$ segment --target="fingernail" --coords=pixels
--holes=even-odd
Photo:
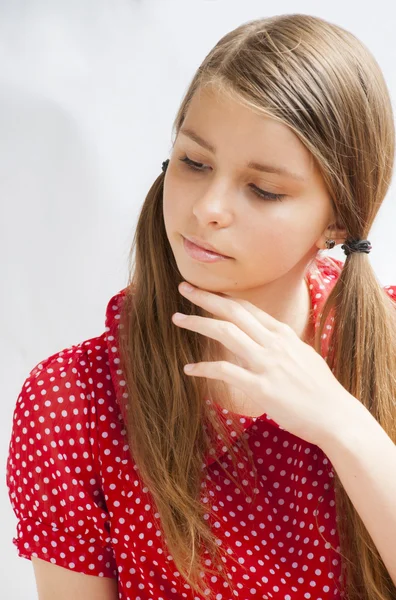
[[[186,318],[187,315],[177,312],[175,313],[174,313],[173,317],[175,317],[173,318],[177,320],[181,320],[185,318]]]
[[[192,292],[194,288],[194,287],[189,284],[185,282],[184,281],[181,285],[181,289],[184,291],[188,292]]]

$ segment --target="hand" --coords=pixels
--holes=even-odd
[[[191,371],[184,371],[189,375],[220,380],[237,388],[247,395],[251,403],[244,406],[244,415],[257,416],[265,413],[284,429],[301,438],[320,447],[345,420],[350,418],[359,403],[338,381],[325,361],[312,347],[301,340],[291,327],[277,320],[248,301],[206,291],[195,287],[192,292],[185,291],[183,283],[179,287],[179,291],[192,302],[220,319],[208,318],[195,315],[184,315],[180,321],[175,312],[171,320],[177,325],[215,339],[241,359],[243,367],[225,361],[196,363]]]

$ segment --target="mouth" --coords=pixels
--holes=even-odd
[[[212,254],[219,256],[221,256],[227,258],[231,258],[230,256],[223,254],[219,252],[212,246],[208,244],[204,244],[204,242],[201,246],[199,239],[194,237],[190,238],[186,237],[187,236],[182,236],[190,245]]]
[[[202,262],[213,262],[221,260],[227,260],[231,258],[231,257],[203,248],[192,242],[186,237],[182,236],[183,237],[184,247],[188,255],[193,258]]]

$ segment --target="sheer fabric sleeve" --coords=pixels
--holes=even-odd
[[[66,568],[85,574],[117,578],[117,569],[111,543],[109,516],[101,488],[100,467],[97,454],[95,396],[92,377],[92,369],[83,343],[51,355],[33,368],[23,385],[15,405],[6,469],[6,481],[11,505],[17,518],[16,535],[12,540],[20,557],[30,559],[34,556]]]
[[[387,285],[383,287],[385,288],[384,289],[391,299],[396,303],[396,285]]]

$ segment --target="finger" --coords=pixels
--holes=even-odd
[[[235,324],[240,330],[244,332],[253,340],[257,343],[266,348],[270,348],[274,340],[274,336],[280,334],[282,324],[272,317],[246,301],[238,301],[196,288],[193,292],[185,292],[183,287],[179,287],[180,292],[194,303],[203,308],[212,314]],[[261,319],[258,319],[253,313],[259,314],[257,312],[261,313]],[[246,306],[241,302],[247,302]],[[277,324],[275,328],[274,323]]]
[[[273,333],[278,335],[284,333],[289,328],[288,325],[278,320],[273,317],[268,313],[259,308],[255,305],[247,300],[239,298],[231,298],[231,300],[239,304],[254,317],[255,317],[260,324]]]
[[[267,358],[268,354],[264,355],[264,348],[232,322],[203,317],[196,315],[185,315],[183,319],[179,320],[176,314],[172,318],[175,324],[209,337],[218,341],[238,357],[242,359],[249,369],[258,373],[263,371],[263,364]]]
[[[215,362],[200,362],[194,364],[192,370],[185,373],[188,375],[203,377],[215,380],[219,380],[233,386],[238,389],[249,397],[249,414],[256,409],[257,415],[261,414],[266,410],[263,406],[263,394],[260,385],[260,381],[257,375],[241,367],[226,361],[219,361]],[[243,407],[236,406],[236,412],[244,413]],[[257,406],[254,405],[255,399],[257,399]]]
[[[230,300],[240,305],[254,317],[256,318],[259,323],[269,331],[275,335],[289,335],[294,333],[290,326],[283,322],[278,320],[268,313],[259,308],[255,305],[247,300],[239,298],[230,298],[227,296]]]

